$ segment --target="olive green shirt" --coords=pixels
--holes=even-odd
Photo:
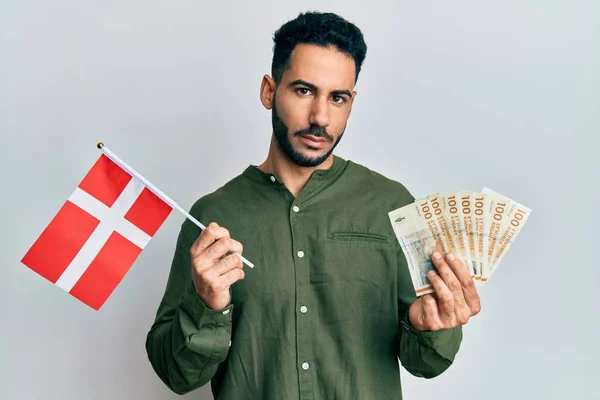
[[[444,372],[454,360],[462,339],[461,327],[431,332],[417,330],[408,323],[407,310],[416,297],[405,258],[389,221],[388,212],[413,202],[414,198],[403,185],[354,162],[335,156],[330,169],[315,171],[297,198],[273,174],[266,174],[253,165],[215,191],[199,199],[191,208],[190,214],[206,225],[214,221],[229,230],[231,237],[244,244],[243,254],[255,267],[244,266],[245,278],[231,286],[231,303],[224,310],[212,310],[205,306],[195,291],[191,278],[190,247],[200,234],[200,229],[187,218],[182,224],[165,292],[145,343],[149,360],[160,379],[174,392],[184,394],[209,383],[216,400],[287,400],[302,399],[337,400],[402,399],[399,360],[407,371],[418,377],[432,378]]]

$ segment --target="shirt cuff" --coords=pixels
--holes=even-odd
[[[453,361],[459,348],[462,338],[462,327],[460,326],[448,329],[441,329],[436,331],[420,330],[414,327],[410,322],[407,312],[402,322],[403,328],[405,333],[409,333],[415,336],[418,342],[432,349],[441,356],[450,361]]]
[[[197,323],[197,329],[204,325],[211,324],[219,326],[231,325],[232,319],[233,305],[230,300],[229,304],[224,308],[220,310],[215,310],[206,306],[196,291],[193,282],[190,282],[187,289],[183,294],[180,302],[180,306],[191,319]]]

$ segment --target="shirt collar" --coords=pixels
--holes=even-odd
[[[348,161],[334,154],[333,157],[333,164],[327,169],[318,169],[313,172],[308,180],[318,180],[323,181],[328,180],[336,176]],[[242,175],[255,182],[260,184],[271,185],[274,183],[282,183],[277,176],[271,173],[266,173],[261,170],[255,165],[249,165],[244,171]]]

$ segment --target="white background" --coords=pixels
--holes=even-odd
[[[464,342],[453,367],[434,380],[418,379],[401,370],[405,399],[597,399],[599,307],[597,258],[599,174],[597,157],[600,129],[600,2],[592,0],[480,1],[270,1],[234,2],[162,1],[0,1],[0,151],[2,232],[0,282],[0,399],[179,399],[160,382],[146,358],[144,342],[166,283],[175,239],[183,217],[174,211],[99,313],[92,310],[21,265],[19,261],[100,154],[95,143],[101,141],[187,210],[198,197],[211,192],[252,164],[259,164],[266,156],[271,133],[270,114],[259,102],[260,79],[270,71],[273,32],[284,22],[307,10],[335,11],[358,25],[366,37],[368,52],[348,129],[336,153],[404,183],[416,197],[463,188],[477,190],[486,185],[534,209],[530,219],[487,287],[482,290],[483,312],[466,325]],[[212,399],[207,386],[187,395],[186,399]]]

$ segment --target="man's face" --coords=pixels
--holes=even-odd
[[[299,166],[311,167],[318,166],[327,159],[342,138],[356,93],[352,91],[355,79],[355,65],[353,59],[334,48],[325,49],[314,45],[301,44],[296,47],[291,56],[291,67],[285,71],[274,95],[272,114],[273,133],[282,151]]]

